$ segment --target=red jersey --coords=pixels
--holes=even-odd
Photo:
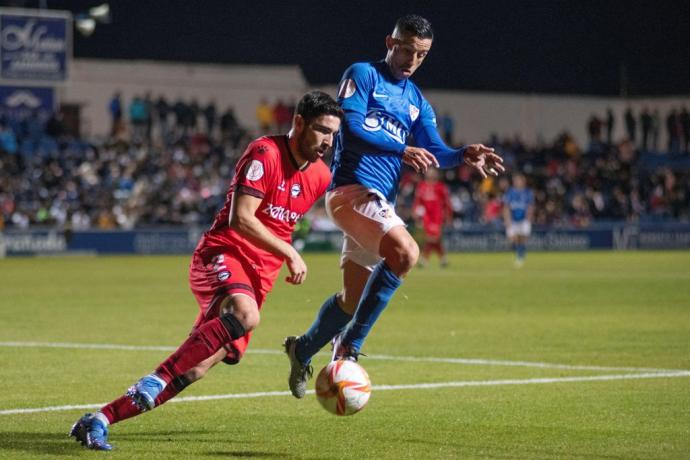
[[[414,213],[418,216],[423,217],[424,224],[431,223],[438,225],[442,225],[447,218],[451,216],[452,210],[450,203],[450,197],[448,188],[443,182],[437,182],[433,183],[425,181],[421,181],[416,187],[413,207]]]
[[[300,171],[289,149],[287,136],[271,136],[257,139],[250,144],[236,165],[234,178],[228,191],[224,207],[217,213],[213,225],[202,237],[196,249],[206,261],[209,255],[231,251],[236,257],[249,263],[261,274],[261,278],[273,281],[277,276],[283,260],[270,252],[257,246],[229,227],[230,208],[233,194],[237,192],[250,195],[262,199],[261,203],[255,214],[261,223],[277,237],[289,243],[295,224],[325,192],[330,182],[331,176],[328,166],[320,160],[307,166],[304,170]]]

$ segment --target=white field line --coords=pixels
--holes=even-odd
[[[670,372],[681,371],[681,369],[670,369],[631,367],[621,367],[563,364],[555,363],[520,361],[461,358],[395,356],[391,355],[367,355],[367,359],[376,360],[414,362],[424,362],[492,366],[505,366],[568,370],[626,372]],[[58,348],[81,349],[100,349],[134,351],[174,351],[177,347],[167,346],[146,346],[132,345],[75,343],[15,341],[16,342],[0,342],[0,347]],[[246,353],[251,354],[267,354],[282,355],[284,351],[269,349],[250,349]]]
[[[464,381],[429,383],[393,385],[374,385],[371,391],[419,390],[449,388],[512,385],[520,385],[562,383],[606,381],[690,377],[690,371],[679,371],[675,372],[635,374],[625,374],[590,376],[545,378],[473,381]],[[242,399],[281,396],[290,396],[290,391],[271,391],[269,392],[261,392],[215,395],[181,397],[168,401],[174,403],[232,399]],[[107,403],[56,406],[37,408],[14,409],[0,410],[0,415],[22,414],[59,411],[99,409]],[[307,394],[313,394],[314,390],[308,390]]]

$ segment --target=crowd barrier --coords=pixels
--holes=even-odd
[[[190,254],[194,249],[203,229],[199,228],[161,228],[129,231],[86,231],[64,232],[53,230],[6,230],[0,240],[0,254],[8,255],[93,254]],[[612,250],[690,249],[690,224],[598,224],[585,229],[535,228],[528,242],[529,250],[559,251]],[[509,251],[510,245],[502,229],[482,226],[474,226],[466,229],[446,231],[446,244],[449,251]],[[343,239],[339,232],[327,232],[313,231],[306,238],[295,242],[297,247],[306,251],[339,251]]]

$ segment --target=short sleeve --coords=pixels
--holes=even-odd
[[[262,199],[273,184],[276,171],[276,147],[264,142],[258,141],[249,145],[247,149],[236,167],[236,191]]]

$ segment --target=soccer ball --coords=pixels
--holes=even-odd
[[[367,372],[356,362],[348,360],[338,360],[330,363],[320,371],[315,384],[316,396],[321,405],[329,412],[339,416],[352,415],[363,409],[369,400],[371,389],[371,383]]]

